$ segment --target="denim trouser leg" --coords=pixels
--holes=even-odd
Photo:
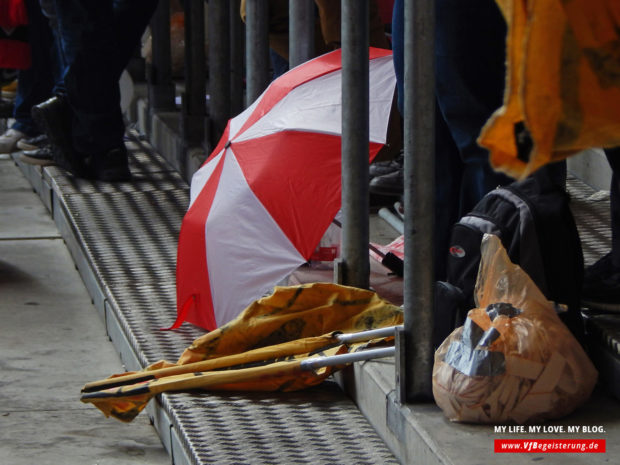
[[[436,177],[435,196],[435,223],[436,279],[445,279],[445,257],[448,251],[451,226],[462,216],[469,212],[487,192],[497,186],[513,181],[508,177],[494,171],[489,164],[488,152],[477,144],[476,140],[483,125],[494,110],[500,107],[502,103],[505,73],[505,23],[493,0],[436,0],[436,33],[435,37],[436,93],[438,105],[436,112],[435,135]],[[393,56],[397,83],[399,111],[403,110],[404,72],[404,0],[395,0],[393,12],[392,33]]]
[[[68,65],[64,78],[67,98],[74,114],[72,127],[74,148],[79,152],[91,154],[104,153],[122,144],[125,129],[120,108],[120,93],[118,81],[121,74],[139,43],[140,38],[157,4],[157,0],[55,0],[59,24],[63,52]]]
[[[18,87],[15,102],[14,114],[15,122],[11,128],[21,131],[29,136],[33,136],[40,133],[31,116],[31,108],[50,97],[53,84],[50,44],[52,40],[51,32],[47,20],[43,15],[37,0],[25,0],[29,22],[29,40],[31,51],[31,58],[32,66],[28,69],[20,71],[18,77]]]
[[[42,12],[49,23],[53,38],[52,47],[52,56],[51,58],[54,82],[52,93],[54,95],[63,95],[66,93],[64,87],[64,76],[66,69],[67,63],[62,50],[62,45],[58,21],[56,11],[55,0],[39,0]]]
[[[393,5],[392,28],[392,39],[393,61],[396,76],[397,94],[397,105],[400,113],[404,118],[404,109],[403,105],[404,93],[404,0],[395,0]]]
[[[612,261],[615,267],[620,268],[620,147],[612,149],[606,149],[605,152],[609,163],[612,169],[612,179],[610,189],[611,217],[612,245]]]
[[[476,141],[482,127],[493,112],[502,105],[505,75],[505,43],[506,25],[494,0],[436,0],[436,91],[440,108],[458,149],[463,165],[463,171],[460,198],[460,216],[466,214],[492,188],[512,181],[509,177],[496,172],[490,167],[488,151],[480,147]]]

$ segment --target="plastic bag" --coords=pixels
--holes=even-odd
[[[482,257],[476,285],[476,308],[469,312],[464,326],[456,329],[436,350],[433,374],[433,392],[436,402],[450,420],[475,423],[532,422],[561,417],[567,415],[588,399],[596,383],[598,373],[579,343],[559,319],[552,303],[547,300],[526,273],[519,267],[511,263],[497,236],[485,235],[482,242]]]
[[[616,0],[520,0],[496,0],[507,22],[507,70],[504,103],[487,122],[479,138],[479,144],[489,149],[492,166],[518,179],[522,179],[543,165],[560,160],[590,147],[614,147],[620,144],[620,2]]]

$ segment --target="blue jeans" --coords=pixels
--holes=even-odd
[[[51,94],[54,82],[53,75],[53,64],[50,45],[53,40],[47,19],[42,14],[38,0],[25,0],[29,23],[28,28],[32,67],[25,70],[20,70],[18,76],[18,86],[15,101],[14,114],[15,122],[11,127],[24,133],[29,136],[35,136],[41,132],[32,119],[31,114],[31,108],[49,98]]]
[[[489,163],[487,150],[479,146],[476,141],[482,127],[491,114],[502,105],[505,74],[505,42],[506,26],[499,10],[493,0],[436,0],[435,63],[436,108],[435,141],[436,174],[435,191],[435,259],[436,279],[445,280],[445,259],[449,246],[451,227],[461,217],[472,209],[485,194],[497,186],[509,183],[512,179],[493,170]],[[397,86],[399,111],[403,111],[404,71],[404,0],[395,0],[392,27],[392,40]]]
[[[125,129],[120,107],[120,91],[118,82],[121,74],[132,56],[157,5],[157,0],[54,0],[59,27],[62,51],[67,64],[64,77],[67,100],[73,112],[72,128],[73,146],[79,153],[90,154],[104,153],[123,144],[123,137]]]

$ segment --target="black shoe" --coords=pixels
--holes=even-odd
[[[379,162],[372,163],[369,167],[369,179],[371,180],[376,177],[381,176],[392,173],[399,170],[402,170],[404,165],[404,154],[402,150],[396,158],[391,160]]]
[[[585,307],[598,310],[615,311],[620,311],[620,268],[613,265],[611,252],[610,252],[594,264],[587,268],[585,272],[582,296],[582,305]]]
[[[27,137],[19,140],[16,145],[18,148],[24,151],[35,151],[44,147],[49,144],[48,139],[46,134],[42,134],[32,137]]]
[[[71,134],[71,111],[67,102],[63,96],[57,95],[40,104],[33,106],[31,113],[36,124],[45,132],[52,146],[53,156],[54,162],[62,168],[79,177],[88,178],[92,178],[83,158],[73,149]]]
[[[53,157],[53,151],[51,145],[48,144],[37,150],[28,151],[24,151],[20,157],[20,160],[26,164],[42,166],[49,166],[55,164]]]
[[[373,178],[370,182],[369,187],[369,191],[374,194],[393,196],[400,197],[404,192],[404,184],[403,169],[396,170],[397,171]]]
[[[102,154],[93,155],[91,158],[91,167],[94,178],[106,182],[122,182],[131,180],[131,172],[129,171],[127,148],[123,145]]]

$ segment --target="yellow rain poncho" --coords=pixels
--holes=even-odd
[[[126,373],[88,384],[82,389],[82,402],[95,404],[107,416],[111,415],[123,421],[132,421],[153,396],[162,392],[194,389],[268,391],[294,391],[318,384],[333,372],[333,366],[312,371],[301,371],[301,361],[315,355],[332,355],[354,351],[355,347],[344,345],[337,340],[335,333],[356,332],[401,324],[403,320],[402,310],[382,299],[370,291],[327,283],[316,283],[289,287],[276,287],[272,295],[258,300],[245,309],[235,320],[195,340],[175,364],[161,361],[139,372]]]
[[[490,150],[491,163],[496,168],[520,180],[545,164],[563,159],[591,147],[620,147],[620,0],[496,0],[507,22],[507,71],[504,104],[489,120],[481,132],[479,143]]]

